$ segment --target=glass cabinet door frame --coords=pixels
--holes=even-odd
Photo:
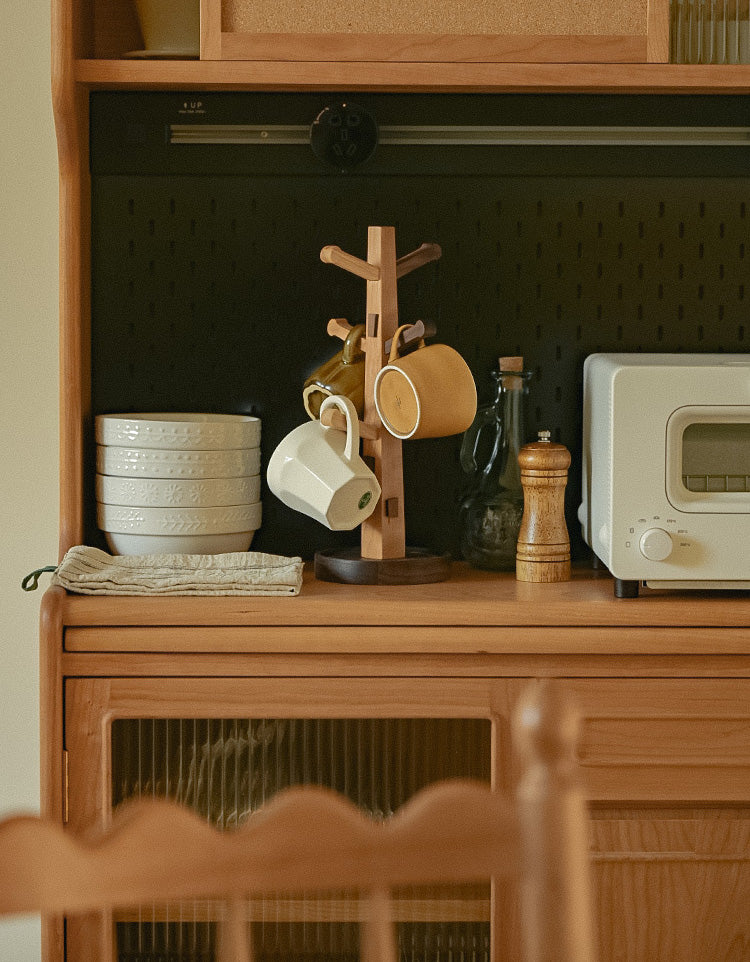
[[[111,737],[112,723],[119,719],[225,719],[236,718],[351,719],[390,718],[487,719],[491,722],[490,775],[493,786],[507,792],[515,782],[515,766],[510,747],[510,714],[513,703],[524,684],[524,679],[400,677],[199,677],[68,677],[65,682],[65,748],[67,760],[67,807],[69,824],[76,832],[110,824],[112,812],[112,776]],[[69,960],[88,962],[114,957],[111,917],[68,919],[66,939]],[[499,927],[512,938],[513,892],[496,893],[493,886],[491,915],[492,957],[497,957]]]

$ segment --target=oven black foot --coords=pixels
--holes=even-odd
[[[627,580],[614,578],[614,596],[617,598],[637,598],[639,593],[639,580]]]

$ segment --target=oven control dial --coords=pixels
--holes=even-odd
[[[671,535],[663,529],[655,527],[644,531],[640,538],[639,547],[642,554],[646,559],[653,561],[664,561],[672,554],[673,544]]]

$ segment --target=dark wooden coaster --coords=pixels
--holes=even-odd
[[[316,553],[314,559],[314,573],[318,580],[343,583],[380,585],[423,584],[445,581],[450,573],[450,554],[436,555],[424,549],[407,547],[405,557],[400,558],[378,559],[362,558],[359,548],[322,551]]]

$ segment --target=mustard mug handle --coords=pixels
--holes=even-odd
[[[365,331],[365,324],[360,324],[352,327],[345,339],[342,351],[342,362],[345,364],[351,364],[360,361],[364,359],[364,355],[361,349],[361,341]]]
[[[412,324],[405,324],[398,327],[394,333],[391,343],[391,348],[388,363],[392,363],[399,358],[398,350],[400,339],[403,332],[413,326]]]

